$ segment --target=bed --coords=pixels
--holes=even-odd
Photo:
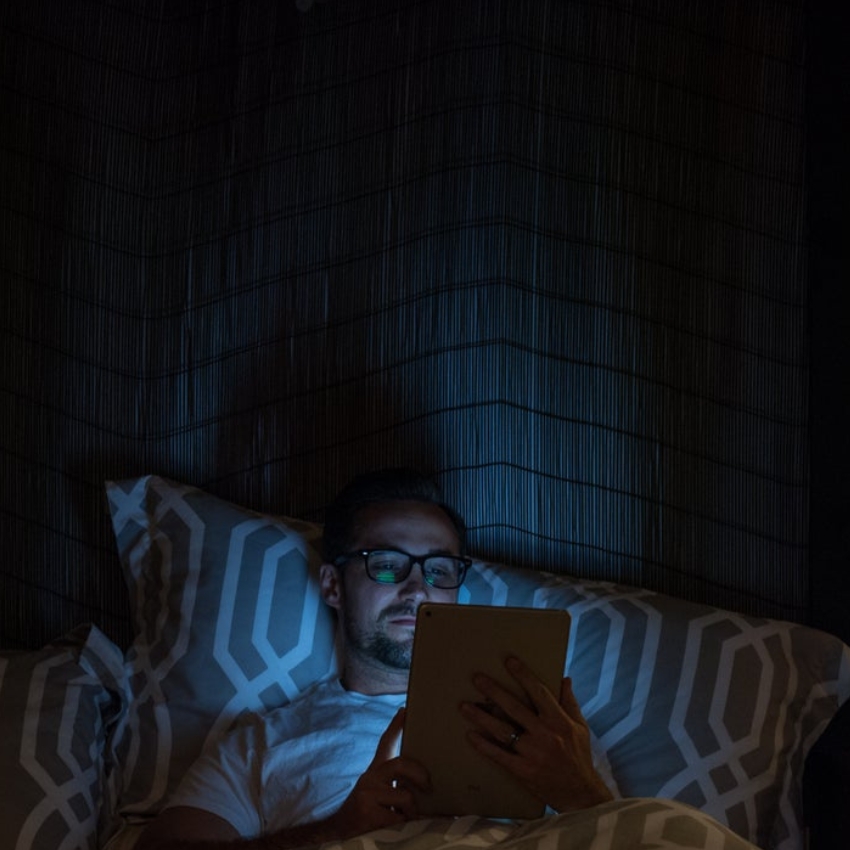
[[[3,848],[129,848],[209,738],[224,732],[243,712],[283,704],[336,669],[334,622],[316,590],[321,525],[253,512],[191,486],[149,475],[105,485],[135,628],[133,644],[123,652],[94,624],[84,624],[38,651],[0,653],[0,753],[5,788],[0,798]],[[620,798],[597,809],[515,825],[474,818],[421,820],[342,843],[343,850],[388,847],[422,850],[453,847],[558,848],[562,850],[650,847],[804,850],[810,825],[803,808],[805,762],[850,697],[850,648],[828,633],[783,621],[750,617],[637,588],[477,561],[461,591],[461,603],[565,608],[573,615],[567,670],[592,731],[598,767]]]

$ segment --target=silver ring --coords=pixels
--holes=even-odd
[[[507,741],[507,746],[510,751],[515,752],[517,743],[521,737],[524,730],[515,730],[511,733],[508,743]]]

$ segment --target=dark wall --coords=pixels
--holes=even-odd
[[[810,620],[810,327],[806,234],[806,4],[801,0],[614,2],[607,0],[327,0],[301,15],[288,0],[194,3],[9,0],[0,5],[0,186],[0,515],[6,555],[0,570],[0,622],[6,643],[36,644],[87,618],[114,634],[127,633],[124,593],[103,501],[103,479],[158,472],[250,506],[318,519],[332,494],[351,474],[369,466],[406,462],[430,467],[471,523],[470,546],[486,558],[634,584],[758,615]]]
[[[809,217],[809,283],[811,318],[811,496],[810,515],[811,623],[838,634],[850,644],[850,50],[850,9],[846,3],[815,0],[809,4],[809,33],[807,98]]]

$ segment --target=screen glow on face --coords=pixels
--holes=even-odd
[[[397,584],[406,580],[415,565],[420,565],[425,582],[430,586],[442,589],[454,589],[462,583],[469,564],[469,559],[447,555],[434,555],[418,557],[399,550],[381,549],[383,550],[369,550],[353,553],[348,558],[358,555],[364,559],[367,573],[372,580],[384,584]]]

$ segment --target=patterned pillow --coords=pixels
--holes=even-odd
[[[132,698],[120,752],[124,783],[119,809],[125,818],[155,814],[199,753],[207,737],[220,735],[242,711],[287,703],[308,685],[335,670],[333,619],[318,593],[317,572],[320,559],[312,544],[320,527],[294,520],[260,515],[193,488],[151,476],[106,485],[119,554],[129,590],[136,635],[127,656],[126,669]]]
[[[123,712],[122,652],[93,626],[80,626],[59,640],[36,652],[4,653],[0,660],[0,767],[4,789],[0,795],[0,824],[3,830],[3,847],[32,848],[98,847],[98,834],[105,836],[112,832],[111,812],[115,794],[115,777],[103,768],[111,760],[103,758],[110,730],[119,722]]]
[[[801,781],[806,754],[842,703],[850,697],[850,649],[832,635],[782,621],[751,618],[640,589],[527,572],[497,565],[479,565],[465,584],[464,602],[566,608],[572,612],[573,624],[567,663],[577,697],[623,796],[673,798],[703,810],[762,848],[803,850]]]

